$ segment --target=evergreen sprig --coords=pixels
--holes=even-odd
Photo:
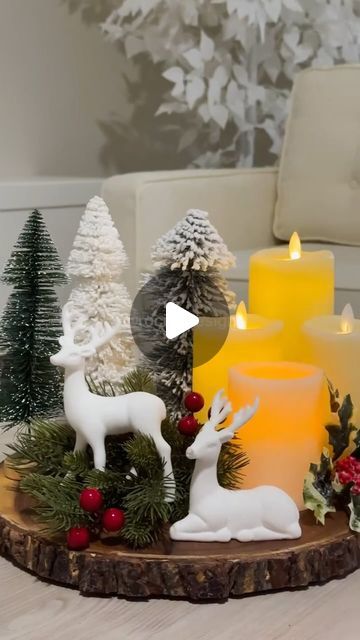
[[[31,473],[23,478],[20,482],[20,490],[30,495],[35,499],[34,510],[37,518],[43,526],[43,530],[58,533],[66,531],[76,523],[78,525],[93,525],[93,519],[92,515],[82,510],[79,505],[79,494],[83,486],[82,482],[74,479],[73,477],[62,477],[58,475],[53,476],[36,473]]]
[[[241,449],[241,438],[236,434],[232,441],[224,444],[219,457],[218,466],[218,480],[220,485],[230,490],[237,490],[241,488],[243,476],[243,470],[249,463],[249,459],[246,453]]]
[[[36,468],[37,474],[52,475],[57,475],[63,466],[66,474],[66,456],[73,450],[75,442],[75,434],[73,430],[69,425],[62,423],[48,420],[38,419],[34,419],[29,426],[19,430],[14,443],[7,445],[12,452],[9,458],[9,464],[18,470],[21,474],[27,474],[29,470]]]
[[[182,518],[188,513],[189,491],[194,462],[186,458],[185,451],[195,438],[182,436],[173,422],[165,420],[162,426],[163,435],[172,448],[172,460],[176,485],[176,498],[172,504],[165,501],[172,482],[169,478],[163,478],[164,462],[160,458],[152,438],[143,434],[106,437],[107,467],[105,471],[94,470],[92,453],[89,447],[83,452],[73,453],[75,438],[73,429],[67,425],[52,421],[34,420],[28,429],[20,431],[16,441],[11,447],[10,464],[21,472],[20,490],[32,496],[36,515],[47,531],[55,533],[66,532],[71,526],[84,525],[99,530],[99,518],[83,511],[79,506],[79,494],[84,487],[98,487],[104,496],[104,507],[117,507],[125,509],[126,521],[121,533],[124,542],[134,548],[143,547],[154,543],[165,535],[168,524]],[[224,444],[218,463],[219,483],[228,488],[239,488],[241,472],[248,459],[237,442],[236,446]],[[136,369],[123,379],[123,389],[137,391],[150,388],[148,374]]]
[[[140,391],[156,394],[156,387],[150,373],[144,368],[136,367],[127,374],[117,385],[107,381],[98,383],[89,375],[87,379],[88,385],[91,392],[103,396],[112,397],[133,392]]]

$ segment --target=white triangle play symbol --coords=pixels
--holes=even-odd
[[[195,315],[187,311],[176,304],[171,302],[166,304],[166,337],[169,339],[173,339],[197,325],[199,324],[199,318]]]

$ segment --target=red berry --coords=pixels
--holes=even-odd
[[[181,434],[187,436],[194,436],[197,432],[199,427],[199,423],[193,415],[189,415],[181,418],[178,423],[178,429]]]
[[[342,484],[348,484],[351,482],[357,482],[359,478],[360,474],[360,461],[352,456],[348,456],[340,460],[336,464],[335,469],[338,475],[339,482]]]
[[[125,514],[123,510],[116,508],[109,508],[104,511],[102,518],[102,523],[103,527],[106,531],[113,532],[119,531],[123,526],[125,522]]]
[[[67,534],[67,545],[70,550],[82,550],[86,549],[89,545],[90,539],[90,534],[89,530],[85,527],[72,527]]]
[[[184,399],[184,405],[187,410],[194,413],[201,411],[201,410],[204,406],[204,400],[203,396],[199,393],[195,392],[192,391],[187,394]]]
[[[346,485],[353,481],[353,475],[350,473],[346,471],[340,471],[338,474],[338,478],[340,483],[344,485]]]
[[[103,504],[103,498],[102,494],[100,490],[96,488],[86,488],[81,491],[80,495],[79,500],[80,507],[84,510],[88,512],[96,512],[100,510]]]

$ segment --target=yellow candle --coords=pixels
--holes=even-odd
[[[306,322],[303,327],[304,341],[304,361],[314,364],[324,369],[326,375],[335,387],[339,389],[341,397],[350,392],[354,405],[360,407],[360,370],[359,366],[360,358],[360,320],[354,319],[354,315],[350,305],[345,306],[342,315],[325,316],[314,318]]]
[[[294,234],[288,247],[284,246],[263,250],[252,255],[250,261],[249,290],[249,307],[251,312],[269,318],[284,320],[284,358],[291,360],[302,360],[301,329],[304,322],[310,318],[320,315],[331,314],[334,308],[334,256],[330,251],[303,252],[298,234]]]
[[[204,354],[212,352],[212,345],[219,343],[219,318],[200,318],[199,324],[193,331],[193,390],[202,394],[205,399],[205,407],[196,417],[202,422],[207,419],[207,411],[216,392],[220,389],[227,389],[228,381],[228,371],[231,366],[244,361],[280,360],[282,356],[282,344],[281,337],[283,325],[280,321],[269,320],[253,314],[247,314],[243,301],[239,306],[236,315],[230,317],[230,326],[226,341],[216,355],[197,367],[197,363],[203,363],[205,359]]]
[[[303,482],[310,463],[318,460],[327,439],[326,431],[324,427],[329,401],[325,377],[321,369],[306,364],[286,362],[251,363],[238,364],[229,371],[229,398],[235,410],[254,401],[257,396],[260,400],[259,409],[253,419],[239,431],[243,448],[250,458],[250,463],[244,470],[244,488],[251,488],[264,484],[278,486],[288,493],[295,501],[299,508],[303,509]]]

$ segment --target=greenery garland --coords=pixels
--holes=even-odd
[[[104,508],[119,507],[125,511],[125,524],[121,531],[121,541],[133,548],[145,547],[157,541],[167,534],[168,525],[188,514],[189,490],[194,462],[186,458],[185,451],[195,438],[181,435],[176,424],[165,420],[162,426],[162,432],[172,449],[172,458],[176,487],[176,500],[170,504],[164,500],[171,481],[163,476],[163,462],[159,457],[152,438],[144,435],[111,436],[106,439],[107,467],[104,472],[94,469],[91,448],[81,453],[73,453],[75,433],[69,425],[56,421],[37,419],[25,430],[20,430],[13,445],[9,462],[21,475],[19,490],[34,498],[34,513],[48,533],[65,533],[73,526],[87,526],[94,536],[99,536],[101,527],[99,515],[84,511],[79,504],[79,494],[85,487],[97,487],[103,494]],[[243,468],[249,461],[236,439],[223,445],[218,464],[218,477],[221,485],[230,489],[240,489]],[[136,369],[128,374],[117,388],[109,384],[98,387],[90,380],[89,385],[91,390],[102,395],[112,395],[134,391],[155,392],[152,380],[148,373],[141,369]]]

